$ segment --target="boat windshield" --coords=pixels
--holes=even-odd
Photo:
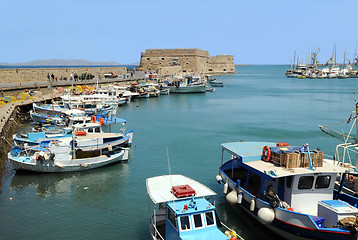
[[[206,223],[208,227],[211,226],[213,226],[215,222],[214,221],[214,216],[213,211],[209,211],[211,212],[206,212],[205,215]]]
[[[181,217],[180,218],[180,222],[181,230],[183,231],[187,231],[191,229],[189,218],[189,216],[183,216]]]

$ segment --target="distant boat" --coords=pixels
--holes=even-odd
[[[207,83],[198,79],[193,80],[193,78],[187,77],[184,78],[176,77],[175,80],[170,83],[166,86],[163,88],[168,88],[170,89],[170,93],[205,93],[207,88]]]
[[[218,81],[214,80],[216,81],[211,81],[210,84],[212,87],[224,87],[224,83],[222,81]]]
[[[207,239],[224,240],[243,239],[233,231],[227,231],[226,235],[218,229],[222,224],[219,219],[213,204],[206,199],[216,195],[216,193],[204,185],[190,178],[180,175],[164,175],[146,179],[147,194],[155,205],[153,215],[150,221],[150,231],[151,235],[154,240],[187,239]]]

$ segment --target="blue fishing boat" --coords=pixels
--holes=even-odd
[[[21,146],[25,144],[29,146],[40,145],[47,146],[50,142],[55,141],[65,141],[69,142],[73,141],[75,143],[75,147],[81,149],[81,151],[90,151],[96,149],[104,149],[110,147],[130,145],[132,143],[133,135],[133,130],[126,132],[122,128],[120,133],[109,133],[103,132],[101,124],[91,122],[91,123],[73,125],[72,129],[71,127],[64,128],[58,133],[34,132],[30,132],[26,134],[17,135],[13,135],[13,139],[16,145]]]
[[[168,239],[172,240],[207,239],[223,240],[234,239],[243,239],[233,231],[229,229],[225,234],[218,229],[222,224],[219,219],[214,206],[207,198],[216,196],[216,193],[204,185],[194,180],[182,175],[163,175],[146,179],[147,193],[155,205],[154,209],[154,213],[151,217],[150,230],[151,235],[154,240],[159,240]]]
[[[330,164],[323,159],[323,153],[318,150],[311,151],[308,146],[290,146],[285,143],[257,142],[232,142],[222,144],[222,155],[221,164],[216,180],[224,185],[224,193],[228,202],[235,204],[244,209],[247,213],[255,218],[263,225],[287,239],[357,239],[357,229],[358,199],[342,192],[334,190],[337,174],[345,172],[347,168]]]

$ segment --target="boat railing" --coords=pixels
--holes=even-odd
[[[157,239],[157,235],[161,240],[165,240],[164,239],[158,230],[156,226],[157,219],[156,218],[157,214],[155,210],[154,211],[153,219],[152,224],[152,226],[155,232],[154,234],[154,238],[155,236]]]
[[[337,161],[338,164],[341,164],[345,166],[350,167],[355,171],[357,171],[353,164],[351,155],[352,153],[355,154],[354,159],[356,159],[357,151],[358,144],[347,143],[337,144],[336,148],[334,161]]]

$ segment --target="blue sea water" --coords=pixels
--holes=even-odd
[[[218,193],[216,203],[221,220],[239,233],[246,239],[277,239],[277,237],[263,228],[236,207],[228,205],[222,192],[223,186],[216,183],[215,179],[221,159],[221,143],[235,141],[261,141],[288,142],[293,145],[310,144],[311,148],[320,147],[327,156],[333,156],[336,146],[340,141],[321,132],[317,124],[326,125],[346,120],[354,109],[354,93],[357,89],[358,79],[293,79],[284,77],[287,66],[237,66],[237,73],[214,76],[220,81],[224,81],[224,87],[202,94],[165,95],[158,98],[140,99],[119,108],[119,116],[127,120],[127,128],[135,131],[133,144],[130,153],[130,161],[84,172],[61,174],[15,174],[10,171],[3,174],[0,196],[0,239],[149,239],[149,215],[145,183],[146,178],[169,173],[167,151],[169,156],[170,167],[172,174],[182,174],[200,181]],[[347,131],[350,125],[345,124],[335,126],[337,131]]]

